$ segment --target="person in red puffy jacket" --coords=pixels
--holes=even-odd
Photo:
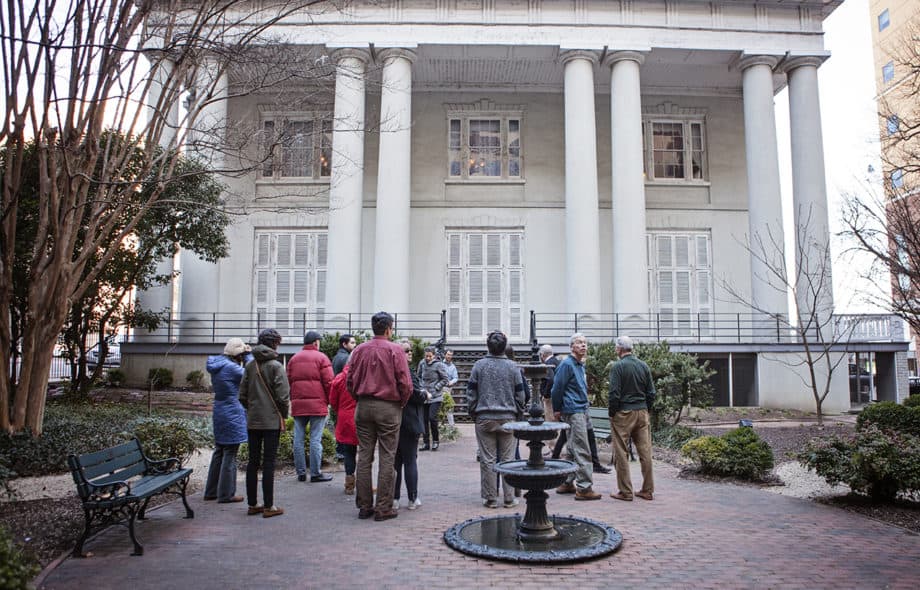
[[[325,482],[333,480],[332,476],[321,472],[322,449],[322,435],[327,417],[330,385],[333,379],[333,373],[331,363],[328,357],[318,349],[318,341],[322,338],[319,333],[311,330],[305,334],[303,348],[290,359],[287,366],[287,375],[290,386],[291,414],[294,419],[294,428],[293,451],[295,467],[299,481],[306,481],[306,463],[304,451],[305,428],[308,422],[310,427],[310,482]]]
[[[351,495],[355,494],[355,475],[358,441],[354,417],[356,406],[356,401],[347,390],[346,383],[348,373],[350,369],[350,363],[346,363],[342,371],[334,377],[330,387],[329,400],[330,405],[336,413],[335,438],[344,457],[344,465],[346,473],[344,487],[345,494]]]

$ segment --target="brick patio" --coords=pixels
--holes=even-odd
[[[610,523],[624,535],[623,546],[611,556],[582,564],[554,566],[517,565],[470,558],[451,550],[442,542],[442,534],[452,524],[484,513],[509,513],[481,507],[472,428],[462,425],[463,438],[434,453],[420,453],[420,496],[424,505],[414,512],[402,508],[397,519],[384,522],[358,520],[352,497],[342,495],[343,473],[337,473],[334,482],[321,484],[299,483],[288,474],[276,480],[276,501],[287,513],[272,519],[246,516],[245,504],[223,505],[202,502],[200,493],[190,499],[197,518],[184,521],[181,503],[173,503],[151,512],[148,521],[138,525],[138,535],[145,548],[144,557],[131,557],[126,528],[113,526],[86,545],[94,555],[87,559],[66,559],[45,576],[41,588],[185,588],[205,589],[280,588],[467,588],[491,586],[523,588],[608,588],[612,587],[695,588],[916,588],[920,574],[920,535],[838,509],[750,488],[676,479],[673,467],[656,463],[656,500],[625,503],[608,498],[616,480],[613,474],[595,476],[595,487],[606,495],[600,502],[574,502],[571,496],[550,495],[550,513],[582,515]],[[634,464],[634,482],[639,482],[638,465]]]

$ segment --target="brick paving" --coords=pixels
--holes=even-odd
[[[614,475],[595,475],[595,488],[605,493],[601,502],[580,502],[550,493],[550,513],[583,515],[609,523],[623,533],[623,546],[613,555],[581,564],[546,566],[494,562],[461,555],[443,544],[442,535],[449,526],[477,515],[511,512],[505,509],[489,510],[481,506],[473,429],[462,424],[463,437],[433,453],[419,453],[421,509],[409,511],[403,506],[397,519],[384,522],[358,520],[352,497],[342,494],[343,473],[337,473],[333,483],[300,483],[289,474],[276,481],[276,501],[287,513],[272,519],[246,516],[245,504],[223,505],[203,502],[199,493],[191,499],[197,518],[185,521],[180,502],[157,509],[137,528],[146,555],[132,558],[126,528],[113,526],[86,545],[94,555],[86,559],[67,558],[44,577],[41,588],[183,588],[231,590],[249,588],[447,588],[453,590],[478,587],[548,588],[563,585],[580,588],[642,587],[678,588],[916,588],[920,579],[920,536],[853,513],[752,488],[677,479],[673,467],[656,463],[656,501],[617,502],[607,495],[616,483]],[[639,480],[638,465],[634,465],[634,482]]]

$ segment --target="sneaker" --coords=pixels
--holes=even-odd
[[[333,480],[333,476],[328,474],[321,473],[317,475],[313,475],[309,478],[311,483],[324,482],[328,482]]]
[[[306,482],[306,475],[304,474],[299,474],[297,477],[298,481],[301,482]]]
[[[392,503],[392,510],[395,511],[399,509],[399,499],[394,499]]]
[[[434,441],[431,446],[431,450],[433,451],[437,451],[439,447],[439,442],[435,441]]]
[[[583,490],[577,490],[575,496],[575,500],[582,501],[586,501],[597,500],[601,499],[602,495],[596,492],[590,487]]]
[[[484,499],[483,501],[483,505],[487,508],[493,509],[497,509],[498,508],[498,504],[497,500],[491,499],[493,500]]]
[[[423,446],[419,448],[419,451],[427,451],[431,450],[431,446],[428,444],[424,444]]]
[[[520,501],[516,498],[513,498],[512,500],[504,502],[504,508],[513,508],[519,505]]]
[[[249,506],[248,508],[247,515],[253,515],[262,514],[264,510],[264,506]]]
[[[556,488],[556,494],[576,494],[576,488],[574,484],[570,482],[563,484]]]
[[[263,518],[268,518],[284,514],[284,510],[281,508],[273,505],[273,506],[264,509],[262,514]]]
[[[414,510],[421,506],[422,504],[419,498],[416,498],[416,499],[409,502],[408,506],[408,510]]]

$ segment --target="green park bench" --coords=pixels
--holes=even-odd
[[[135,519],[144,520],[147,506],[151,498],[159,494],[173,494],[180,495],[186,510],[186,518],[195,518],[186,498],[186,490],[192,469],[182,467],[179,459],[171,458],[160,461],[151,460],[144,454],[139,441],[135,438],[125,443],[103,450],[78,456],[72,454],[68,456],[68,463],[85,513],[85,529],[73,552],[73,557],[82,557],[84,544],[94,528],[101,528],[114,524],[126,524],[134,547],[133,555],[143,555],[143,549],[135,536]]]
[[[594,407],[589,407],[589,415],[595,435],[596,439],[604,441],[608,443],[612,443],[612,437],[609,413],[608,408]],[[627,446],[628,455],[631,462],[637,459],[634,454],[632,441],[630,439]],[[611,455],[610,464],[614,464],[614,455],[611,449]]]

